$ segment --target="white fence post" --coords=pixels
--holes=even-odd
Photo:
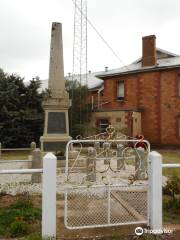
[[[157,230],[162,229],[162,156],[157,152],[154,151],[150,153],[149,157],[150,163],[149,168],[150,166],[150,174],[149,178],[150,184],[149,195],[150,221],[150,226],[152,230]]]
[[[43,182],[42,189],[42,237],[45,238],[52,237],[56,237],[56,171],[57,159],[55,155],[51,153],[47,153],[43,159],[43,179],[42,184]]]

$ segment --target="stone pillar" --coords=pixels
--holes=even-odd
[[[96,181],[96,152],[95,148],[91,147],[89,147],[88,150],[87,167],[86,165],[87,171],[87,175],[86,180],[89,181]]]
[[[60,91],[64,91],[65,89],[64,72],[63,53],[62,31],[62,24],[60,23],[55,22],[53,23],[52,23],[51,42],[50,54],[49,71],[49,78],[48,87],[54,94],[55,92],[57,93]]]
[[[124,145],[120,144],[117,144],[117,169],[120,170],[125,170],[125,160],[123,154]]]
[[[136,149],[137,153],[136,151],[135,167],[135,179],[138,180],[144,180],[146,177],[146,166],[145,168],[146,154],[144,148],[139,147],[139,148]]]
[[[94,147],[95,148],[97,153],[101,152],[100,151],[100,142],[95,142]]]
[[[104,153],[104,157],[108,159],[106,159],[104,160],[104,164],[109,164],[110,161],[109,158],[112,157],[110,149],[111,145],[112,144],[108,142],[104,142],[103,145]]]
[[[31,142],[30,146],[32,153],[36,148],[36,142]]]
[[[35,149],[32,153],[32,169],[37,169],[42,168],[41,152],[40,149],[36,148],[38,149]],[[32,183],[40,183],[41,181],[41,174],[37,173],[33,173],[32,176]]]
[[[40,140],[41,142],[41,151],[65,151],[66,144],[71,138],[69,135],[69,129],[68,110],[69,106],[70,108],[70,103],[69,96],[65,89],[64,69],[63,62],[63,55],[62,32],[62,27],[61,23],[52,22],[51,44],[50,53],[49,76],[48,86],[49,90],[49,94],[43,101],[43,107],[45,111],[45,120],[44,131],[43,135]]]

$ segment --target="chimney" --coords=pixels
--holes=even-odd
[[[105,72],[108,72],[108,67],[106,65],[105,70]]]
[[[156,66],[157,62],[156,51],[156,36],[154,35],[149,35],[151,36],[146,36],[142,38],[143,45],[142,46],[142,67],[145,67]]]

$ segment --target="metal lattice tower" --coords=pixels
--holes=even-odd
[[[87,0],[73,0],[74,4],[74,33],[73,52],[73,71],[72,73],[75,77],[75,75],[79,75],[78,79],[80,80],[82,84],[86,84],[86,79],[84,76],[82,79],[82,74],[86,74],[87,72]]]
[[[72,76],[72,80],[79,80],[81,85],[87,85],[87,0],[72,0],[74,4],[74,31],[73,52],[73,61]],[[80,123],[81,125],[82,118],[81,114],[82,106],[80,106]],[[80,100],[81,98],[81,92],[80,94]]]

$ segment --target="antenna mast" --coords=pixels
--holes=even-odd
[[[87,85],[87,0],[72,0],[74,4],[74,31],[73,52],[73,63],[72,76],[72,80],[79,80],[81,86],[83,85]],[[82,122],[82,104],[80,104],[80,125]],[[80,100],[81,102],[82,95],[81,90],[80,93]]]

